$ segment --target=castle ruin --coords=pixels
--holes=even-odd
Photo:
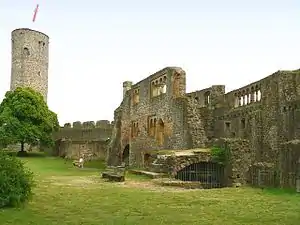
[[[71,158],[78,158],[81,154],[85,154],[92,158],[107,158],[108,165],[117,165],[123,162],[130,166],[142,168],[146,170],[165,172],[178,178],[181,172],[190,173],[186,168],[197,167],[206,172],[205,177],[209,173],[214,173],[215,168],[219,168],[212,159],[210,150],[214,145],[230,150],[230,159],[224,169],[223,174],[227,186],[236,183],[248,183],[260,185],[269,185],[300,189],[300,132],[299,128],[300,116],[300,70],[290,71],[279,71],[261,80],[227,93],[224,85],[214,85],[208,88],[186,94],[186,72],[180,67],[167,67],[136,83],[129,81],[123,82],[123,99],[120,105],[114,112],[114,122],[105,121],[76,122],[64,125],[54,136],[56,143],[54,154]],[[18,87],[30,87],[41,93],[46,101],[48,89],[49,37],[43,33],[25,28],[12,31],[12,56],[11,91]],[[159,157],[156,151],[178,151],[171,156],[167,154]]]
[[[124,96],[120,105],[114,112],[115,121],[110,148],[110,156],[107,163],[114,165],[124,162],[135,167],[140,167],[154,170],[157,163],[149,162],[152,156],[157,157],[157,150],[183,150],[184,154],[179,154],[177,158],[184,158],[188,151],[194,149],[193,153],[184,159],[174,160],[168,159],[168,163],[176,163],[161,169],[174,175],[178,174],[183,168],[198,163],[211,162],[207,149],[217,145],[230,148],[231,154],[230,164],[226,172],[232,183],[260,183],[275,182],[274,178],[278,180],[278,185],[286,187],[295,187],[299,174],[295,173],[299,165],[298,160],[300,156],[300,132],[299,128],[300,118],[300,70],[290,71],[279,71],[261,80],[227,93],[224,85],[214,85],[208,88],[186,94],[186,73],[182,68],[174,67],[167,67],[140,81],[135,84],[129,81],[123,83]],[[195,157],[197,148],[200,153]],[[160,166],[166,166],[166,160]],[[156,157],[155,162],[159,161]]]

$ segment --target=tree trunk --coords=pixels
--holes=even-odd
[[[24,142],[21,142],[21,152],[24,152]]]

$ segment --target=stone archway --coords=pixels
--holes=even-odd
[[[202,162],[204,161],[200,162],[192,163],[184,167],[176,172],[175,179],[191,182],[200,182],[204,188],[212,188],[223,187],[225,186],[224,177],[224,166],[220,164],[213,162],[207,161],[209,162]]]
[[[145,153],[147,154],[144,154],[144,166],[145,168],[149,168],[149,167],[151,163],[151,155],[149,153]]]
[[[126,166],[130,165],[129,164],[130,147],[130,146],[131,145],[127,144],[124,149],[122,155],[122,162],[125,163]]]

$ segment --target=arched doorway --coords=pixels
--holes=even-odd
[[[178,180],[187,181],[200,182],[202,183],[204,188],[218,188],[223,187],[225,186],[224,181],[224,166],[220,164],[211,162],[201,162],[197,163],[194,163],[185,167],[177,172],[175,179],[180,179]]]
[[[163,145],[164,143],[164,123],[162,119],[160,119],[158,120],[157,135],[157,142],[158,140],[159,145]]]
[[[127,144],[124,149],[123,151],[122,158],[122,162],[124,162],[127,167],[129,164],[129,160],[130,148],[129,144]]]
[[[144,166],[145,168],[149,168],[151,161],[151,155],[147,153],[145,154],[144,155]]]

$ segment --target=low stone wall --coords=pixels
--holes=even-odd
[[[211,155],[209,151],[201,152],[194,152],[194,153],[189,150],[185,150],[190,152],[189,154],[184,154],[184,152],[185,151],[180,152],[183,153],[183,154],[176,154],[172,151],[169,155],[167,151],[165,154],[149,153],[149,158],[148,163],[144,163],[144,168],[148,170],[153,172],[168,173],[171,177],[175,177],[178,171],[192,164],[202,162],[207,162],[211,161]]]
[[[65,157],[69,159],[79,159],[82,154],[86,160],[104,160],[106,159],[107,149],[107,142],[105,141],[73,141],[69,139],[61,139],[56,141],[56,143],[54,153],[55,156]]]
[[[250,152],[249,141],[244,139],[230,138],[224,138],[213,140],[212,145],[218,147],[226,152],[227,157],[227,161],[223,162],[224,166],[224,186],[240,186],[246,184],[249,176],[250,168],[253,163],[255,158],[254,153]],[[149,170],[155,172],[161,172],[168,173],[170,177],[175,177],[178,172],[184,168],[196,163],[207,162],[214,162],[210,149],[203,149],[199,151],[195,151],[192,149],[188,150],[184,150],[179,153],[175,151],[168,154],[167,152],[163,155],[152,153],[151,156],[151,163],[147,165]],[[221,161],[216,163],[222,163]]]
[[[278,187],[279,185],[279,174],[276,172],[275,165],[271,163],[263,162],[256,162],[250,167],[248,179],[247,178],[248,183],[252,185],[252,186],[261,187]]]

